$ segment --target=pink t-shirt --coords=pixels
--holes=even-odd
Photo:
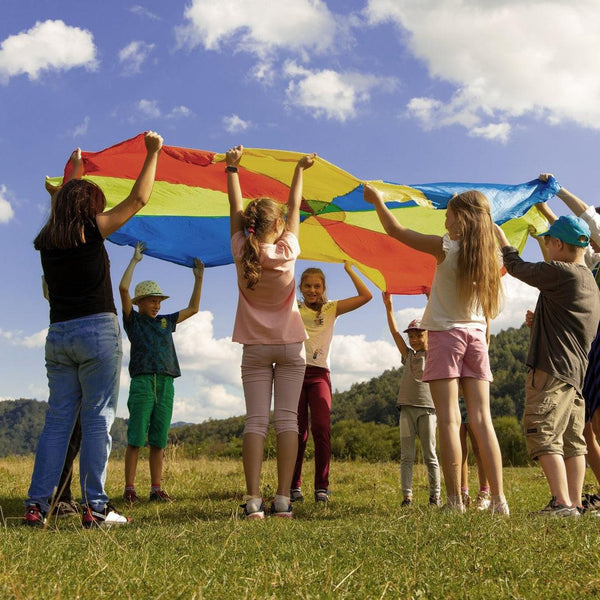
[[[295,261],[301,250],[295,234],[287,231],[273,244],[260,243],[260,263],[262,267],[261,279],[253,289],[248,289],[240,264],[246,238],[242,231],[235,233],[230,240],[237,271],[239,295],[233,334],[233,341],[244,344],[285,344],[301,342],[308,338],[299,312],[295,296]]]

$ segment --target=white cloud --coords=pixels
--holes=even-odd
[[[331,348],[331,370],[332,386],[334,390],[343,391],[348,389],[353,383],[366,381],[381,374],[386,369],[400,366],[401,362],[399,353],[394,344],[384,340],[367,341],[364,335],[334,335]]]
[[[469,132],[471,136],[492,140],[496,140],[504,143],[508,141],[509,136],[511,132],[511,124],[504,122],[500,123],[491,123],[487,125],[473,128]]]
[[[164,114],[160,107],[157,100],[142,99],[137,103],[136,108],[137,114],[131,117],[131,120],[137,120],[137,117],[154,119],[162,117],[166,119],[173,119],[186,118],[192,116],[193,112],[187,107],[182,105],[173,108],[168,112]]]
[[[178,326],[175,335],[175,343],[182,370],[189,370],[194,371],[196,375],[201,374],[208,383],[232,386],[238,386],[241,390],[240,369],[242,346],[232,342],[230,337],[214,339],[213,321],[214,317],[210,311],[200,311],[197,315]]]
[[[146,7],[139,5],[135,5],[130,8],[130,12],[134,14],[140,15],[155,21],[162,20],[161,17],[147,9]]]
[[[245,405],[242,395],[229,393],[224,386],[195,384],[196,395],[192,397],[184,397],[176,395],[174,402],[174,406],[172,422],[184,421],[196,423],[212,419],[221,419],[245,414]]]
[[[491,322],[490,329],[491,333],[495,334],[502,330],[512,327],[518,328],[524,323],[526,311],[534,309],[539,295],[538,289],[528,285],[513,277],[507,274],[502,278],[505,294],[505,303],[502,312],[496,319]]]
[[[377,87],[392,88],[394,84],[393,80],[379,78],[354,72],[341,73],[328,69],[317,71],[311,71],[299,65],[293,61],[288,61],[284,67],[285,74],[291,79],[286,92],[287,102],[291,105],[299,106],[312,113],[317,117],[321,116],[343,122],[356,116],[359,106],[366,103],[370,98],[370,89]]]
[[[193,112],[187,107],[183,105],[175,107],[166,115],[166,118],[171,119],[186,118],[192,116]]]
[[[215,2],[211,0],[192,0],[185,10],[186,23],[175,30],[179,45],[190,47],[201,46],[207,50],[219,50],[227,45],[234,50],[248,52],[262,58],[282,49],[302,54],[309,50],[323,52],[332,48],[338,28],[334,17],[323,0],[280,0],[276,3],[269,0],[229,0],[225,2]]]
[[[36,80],[41,72],[53,70],[57,71],[66,70],[77,67],[84,67],[90,70],[96,69],[96,50],[92,35],[89,31],[75,27],[68,26],[62,20],[48,20],[44,22],[38,22],[29,30],[10,36],[4,40],[0,46],[0,81],[7,82],[11,77],[26,73],[31,80]]]
[[[10,196],[8,189],[4,184],[0,184],[0,224],[8,223],[14,216],[14,212],[9,198]]]
[[[85,116],[83,122],[75,127],[72,132],[72,137],[80,137],[86,135],[88,130],[90,120],[90,116]]]
[[[0,337],[4,338],[11,344],[15,346],[22,346],[30,349],[39,348],[44,348],[48,329],[47,328],[30,335],[24,335],[22,331],[7,331],[0,329]]]
[[[252,123],[241,118],[236,114],[231,114],[233,115],[223,117],[222,121],[226,131],[230,133],[237,133],[245,131],[252,125]]]
[[[142,65],[146,60],[155,46],[154,44],[149,44],[142,41],[133,41],[119,51],[119,61],[123,66],[123,73],[126,75],[131,75],[140,73]]]
[[[459,124],[467,128],[471,134],[505,142],[510,132],[510,121],[528,115],[556,124],[571,120],[585,127],[600,129],[600,87],[596,59],[600,52],[600,38],[595,24],[600,21],[600,4],[595,0],[581,0],[575,3],[565,0],[539,0],[535,2],[516,2],[512,0],[495,0],[484,3],[464,0],[430,0],[426,3],[409,0],[369,0],[365,13],[371,24],[392,22],[398,25],[400,34],[416,57],[425,63],[431,77],[455,85],[455,90],[449,99],[429,98],[412,99],[408,112],[420,119],[426,128]]]
[[[142,117],[152,118],[156,118],[160,117],[162,113],[158,106],[158,102],[155,100],[141,99],[137,105],[137,109]]]

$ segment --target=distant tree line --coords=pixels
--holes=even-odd
[[[39,400],[21,399],[0,401],[0,457],[11,455],[24,455],[34,453],[43,427],[48,404],[40,401]],[[111,431],[113,442],[113,448],[117,449],[126,447],[127,421],[121,418],[116,418]]]
[[[359,459],[375,461],[400,459],[400,443],[397,428],[398,419],[396,402],[402,371],[401,367],[384,371],[381,375],[366,382],[353,384],[348,391],[333,393],[332,424],[332,452],[335,457],[350,460]],[[494,380],[491,386],[491,407],[505,465],[524,465],[528,463],[521,425],[525,395],[524,390],[526,370],[524,364],[529,341],[529,330],[524,326],[505,330],[491,337],[490,358]],[[216,457],[240,457],[244,424],[244,418],[239,416],[196,424],[172,427],[169,436],[169,443],[179,446],[188,456],[206,455]],[[43,424],[47,403],[22,399],[0,402],[0,456],[11,454],[26,454],[34,452]],[[112,430],[113,448],[118,449],[126,445],[127,420],[117,419]],[[275,435],[271,430],[265,444],[265,455],[275,455]],[[312,440],[306,450],[310,458],[312,451]]]

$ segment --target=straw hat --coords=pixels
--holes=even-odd
[[[148,297],[159,297],[164,300],[170,297],[165,295],[157,283],[148,279],[147,281],[143,281],[137,284],[135,288],[135,296],[132,300],[132,304],[136,304],[142,299]]]

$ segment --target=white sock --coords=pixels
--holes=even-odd
[[[259,512],[262,502],[262,497],[243,496],[246,503],[247,512],[252,513]]]
[[[288,510],[290,503],[290,497],[281,495],[275,495],[274,501],[273,501],[275,508],[278,512],[284,512]]]

